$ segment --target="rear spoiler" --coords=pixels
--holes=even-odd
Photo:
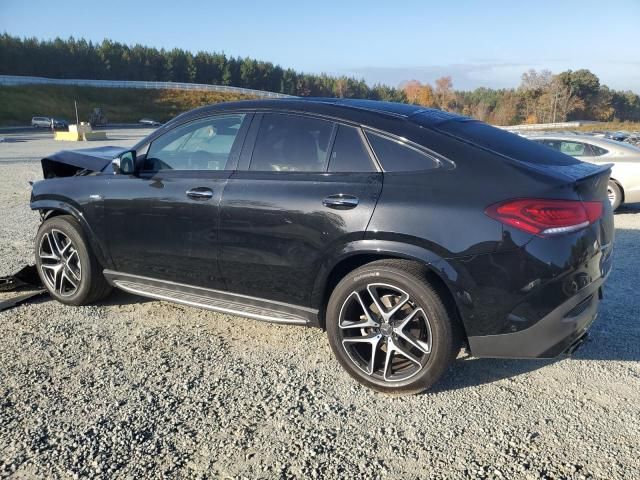
[[[519,161],[518,163],[525,166],[530,169],[547,175],[551,172],[556,178],[563,179],[568,183],[572,183],[592,177],[598,176],[604,173],[610,173],[614,164],[595,165],[587,162],[580,162],[575,164],[567,165],[539,164],[535,164],[528,162]]]

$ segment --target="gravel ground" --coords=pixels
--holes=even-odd
[[[325,335],[320,330],[274,325],[116,293],[102,305],[73,308],[45,299],[0,314],[0,477],[27,478],[290,478],[640,478],[640,300],[637,294],[640,266],[640,207],[627,208],[616,216],[617,237],[615,269],[608,282],[600,317],[593,326],[591,340],[571,359],[552,361],[516,361],[482,360],[460,356],[438,388],[423,395],[397,398],[374,393],[352,382],[332,357]],[[40,178],[38,159],[51,150],[87,145],[54,143],[44,134],[6,135],[0,149],[0,276],[32,261],[32,241],[39,217],[28,209],[29,189],[27,180]],[[132,145],[142,131],[112,131],[110,144]]]

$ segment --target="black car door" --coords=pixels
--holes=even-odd
[[[138,172],[134,175],[114,175],[108,182],[104,199],[108,244],[112,260],[117,271],[125,273],[209,288],[222,287],[217,262],[217,235],[220,199],[227,180],[237,163],[250,115],[239,113],[208,117],[178,126],[154,140],[138,163]]]
[[[278,113],[256,114],[249,131],[238,169],[229,179],[222,198],[219,236],[221,273],[229,291],[303,306],[307,305],[322,259],[345,243],[362,238],[382,187],[382,176],[370,154],[359,128],[312,117]]]

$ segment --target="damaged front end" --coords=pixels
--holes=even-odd
[[[101,147],[85,149],[62,151],[56,153],[45,158],[41,161],[44,179],[85,175],[102,171],[110,164],[113,159],[117,157],[127,149],[120,147],[107,146]]]

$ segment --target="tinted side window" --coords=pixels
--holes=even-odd
[[[601,147],[595,145],[591,145],[591,148],[594,154],[594,156],[601,156],[606,154],[609,151]]]
[[[170,170],[224,170],[245,117],[244,113],[225,116],[213,117],[193,122],[176,128],[159,137],[151,144],[143,165],[143,170],[149,171]]]
[[[334,124],[328,121],[300,116],[281,114],[265,114],[262,119],[252,156],[249,170],[256,171],[295,171],[322,172],[326,171],[327,153],[329,143]]]
[[[338,129],[330,158],[328,172],[371,172],[376,171],[368,151],[362,141],[361,136],[357,128],[341,125]]]
[[[435,159],[403,142],[385,137],[379,135],[371,132],[367,132],[367,136],[374,151],[385,172],[402,172],[427,170],[439,167],[439,162]]]
[[[554,149],[555,150],[560,151],[561,143],[560,141],[554,140],[536,140],[537,143],[540,143],[544,145]]]
[[[577,156],[592,156],[592,153],[588,145],[580,142],[562,141],[560,147],[560,151],[565,154],[576,157]]]

